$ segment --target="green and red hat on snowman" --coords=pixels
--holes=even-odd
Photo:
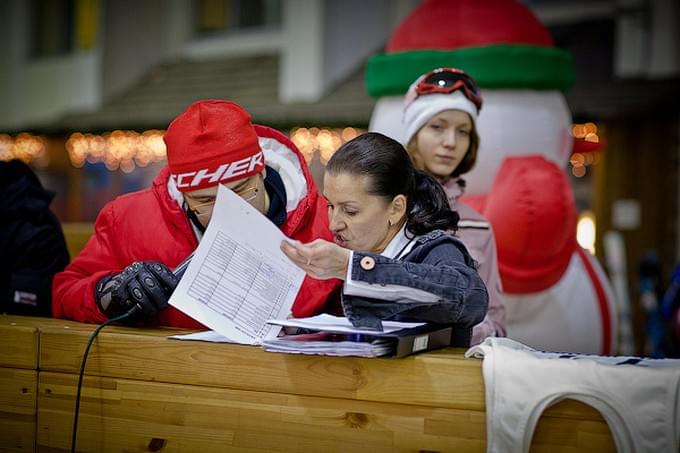
[[[366,81],[369,94],[376,97],[404,94],[412,82],[420,75],[438,67],[454,67],[462,69],[472,76],[481,88],[525,88],[537,90],[567,90],[575,82],[571,54],[555,47],[553,40],[546,29],[525,6],[518,3],[499,0],[469,1],[426,0],[396,29],[386,47],[386,52],[372,57],[367,64]]]

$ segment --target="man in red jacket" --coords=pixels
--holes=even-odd
[[[170,326],[186,328],[205,328],[199,323],[166,303],[179,280],[171,271],[195,250],[210,220],[219,183],[225,185],[255,207],[280,228],[286,236],[306,243],[317,238],[332,240],[328,227],[325,201],[320,196],[304,159],[293,143],[277,130],[251,124],[249,114],[234,102],[206,99],[194,103],[171,123],[164,137],[167,148],[168,164],[155,179],[151,188],[121,196],[104,206],[96,221],[94,234],[82,251],[64,271],[55,276],[53,287],[53,313],[55,317],[98,323],[123,314],[138,306],[125,323]],[[321,312],[328,297],[340,284],[339,280],[320,281],[307,276],[293,305],[292,315],[300,318]]]

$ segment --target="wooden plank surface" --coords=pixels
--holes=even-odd
[[[374,359],[301,356],[263,352],[259,347],[170,340],[165,337],[169,332],[115,328],[102,332],[92,348],[88,359],[87,374],[150,381],[210,386],[267,392],[353,399],[478,410],[484,410],[484,390],[481,373],[481,360],[464,359],[462,350],[451,349],[430,354],[422,354],[400,359]],[[74,373],[78,371],[88,332],[74,329],[46,329],[41,332],[41,370]]]
[[[34,370],[26,370],[11,368],[0,368],[0,451],[27,452],[34,451],[36,435],[36,409],[38,373]]]
[[[574,408],[581,406],[591,411],[596,411],[582,403],[574,401],[565,401],[556,405],[553,411],[546,411],[544,416],[539,419],[532,440],[530,453],[579,453],[584,452],[615,453],[616,449],[608,426],[602,418],[595,420],[584,418],[572,418],[550,417],[549,414],[560,413],[560,405],[567,403]]]
[[[37,370],[39,348],[38,344],[39,336],[37,327],[27,322],[23,321],[23,317],[0,315],[0,367],[6,367],[30,369]]]
[[[40,329],[44,327],[60,328],[67,327],[74,327],[81,326],[85,328],[92,328],[96,327],[95,325],[87,324],[66,320],[53,318],[9,315],[4,314],[0,314],[0,326],[11,326],[32,327]]]
[[[429,450],[434,451],[484,451],[485,426],[484,413],[480,412],[302,396],[117,379],[92,377],[85,380],[79,425],[78,446],[86,451],[146,451],[153,440],[164,445],[163,452],[189,451],[316,452],[368,452]],[[40,377],[38,425],[39,429],[38,448],[69,449],[76,380],[74,375],[44,372]]]
[[[86,325],[74,322],[50,318],[6,315],[0,313],[0,367],[38,369],[39,349],[39,331],[44,327],[50,327],[56,329],[68,329]]]
[[[400,359],[373,359],[312,357],[267,353],[255,347],[170,340],[166,336],[182,331],[167,329],[145,329],[110,326],[103,331],[93,347],[88,362],[87,374],[155,381],[236,388],[250,390],[392,402],[478,410],[484,410],[484,390],[480,360],[465,359],[461,349],[445,349]],[[0,322],[0,365],[36,369],[39,357],[41,369],[77,373],[87,339],[96,326],[64,320],[1,315]],[[548,410],[551,415],[602,420],[595,410],[577,402],[568,401]],[[41,346],[38,354],[38,336]]]
[[[0,366],[35,370],[38,366],[39,345],[38,347],[39,336],[38,329],[34,327],[22,326],[14,326],[0,325]]]
[[[85,379],[79,424],[78,447],[87,451],[149,451],[151,446],[162,446],[162,452],[200,451],[291,452],[433,452],[485,452],[485,413],[477,411],[303,396],[151,382],[112,378],[89,377]],[[45,372],[40,374],[38,426],[38,450],[64,451],[69,448],[77,377],[68,374]],[[603,421],[565,419],[545,416],[539,422],[531,451],[565,453],[614,451],[607,428]]]
[[[226,344],[170,340],[166,338],[174,330],[107,327],[95,342],[88,359],[87,374],[128,379],[196,385],[311,396],[328,397],[484,411],[484,385],[481,370],[482,360],[464,358],[462,349],[449,348],[398,359],[374,359],[301,356],[265,352],[256,347]],[[42,330],[40,363],[42,370],[75,373],[79,371],[81,356],[93,326],[81,324],[71,329],[55,329],[48,327]],[[575,401],[567,401],[551,408],[546,412],[551,416],[602,421],[602,417],[596,410]]]

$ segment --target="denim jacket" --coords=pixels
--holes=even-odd
[[[386,297],[368,297],[361,295],[349,295],[343,287],[342,302],[343,310],[354,326],[382,330],[381,320],[391,320],[434,323],[454,326],[452,345],[464,347],[469,344],[472,327],[483,320],[487,311],[488,299],[487,289],[475,268],[475,263],[462,243],[456,238],[439,229],[416,239],[410,250],[403,257],[391,258],[373,253],[355,251],[352,255],[350,274],[352,280],[378,286],[372,292],[377,295],[384,290]]]

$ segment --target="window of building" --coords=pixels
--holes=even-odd
[[[75,0],[33,0],[31,4],[31,55],[36,58],[63,55],[71,52],[74,44],[74,34]]]
[[[196,30],[198,35],[206,35],[260,27],[264,28],[277,27],[281,24],[281,0],[195,0],[195,8]]]

